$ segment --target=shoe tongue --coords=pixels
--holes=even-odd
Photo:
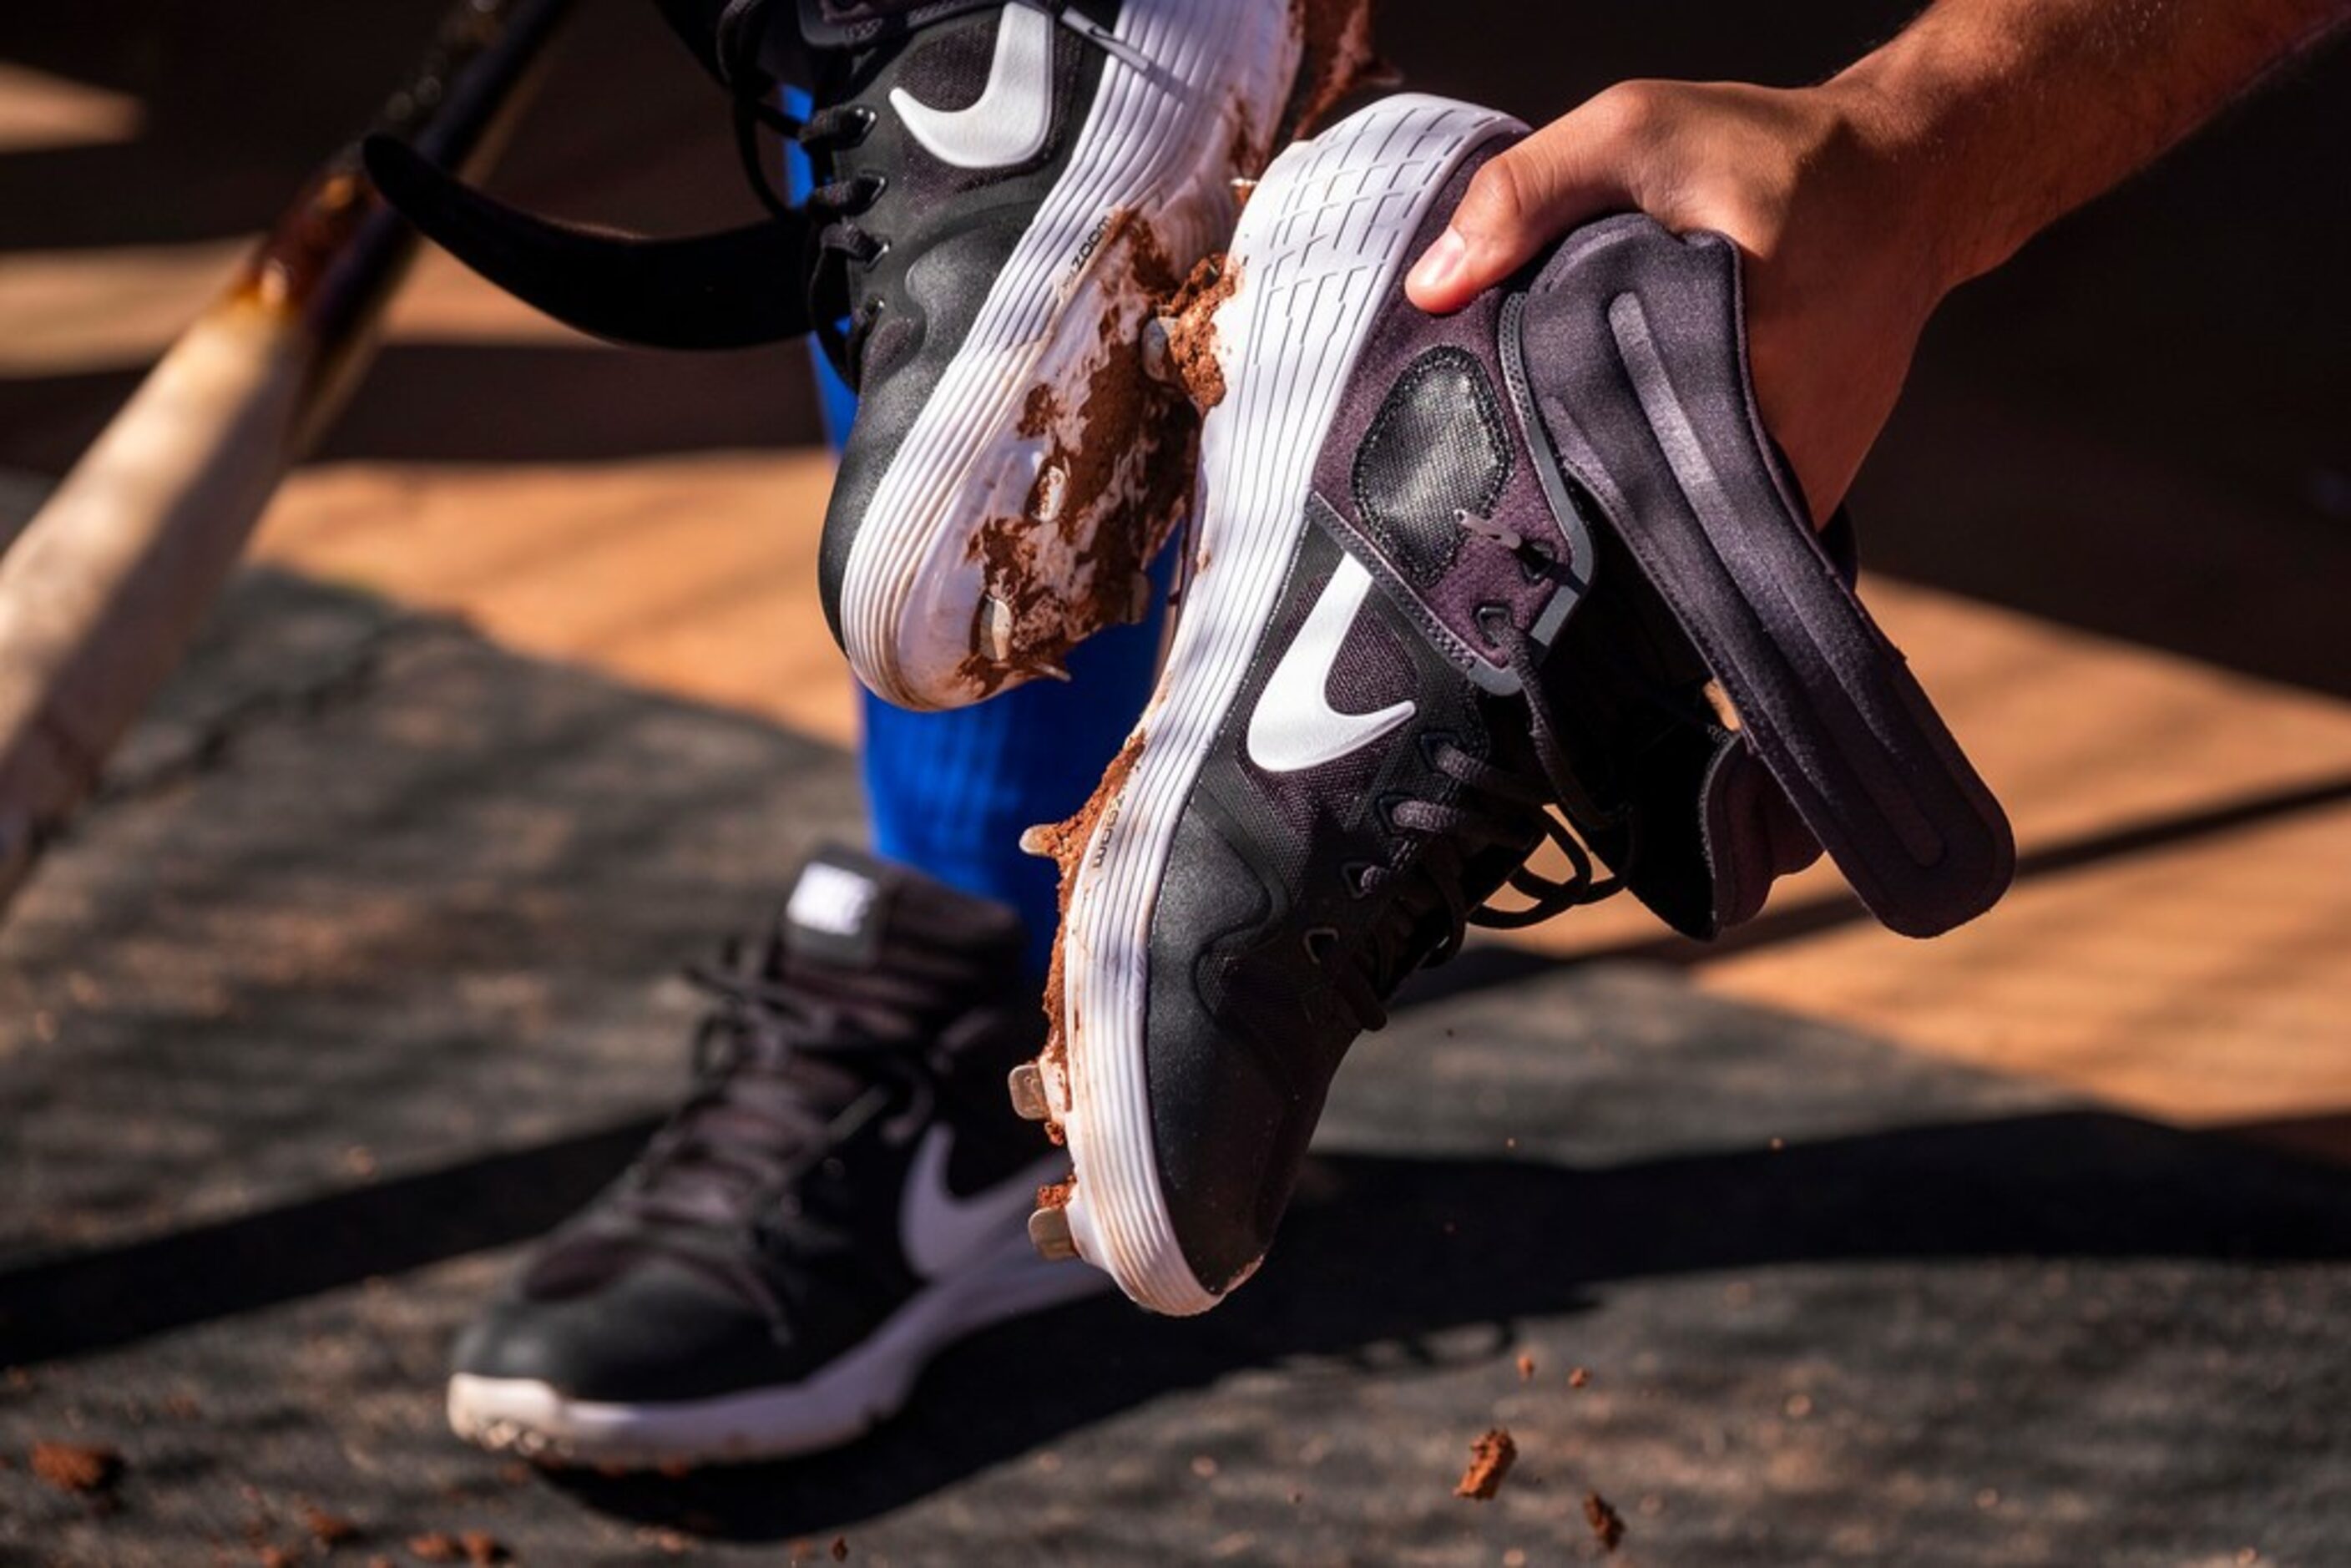
[[[795,965],[838,972],[866,973],[920,951],[930,962],[980,967],[1018,952],[1023,939],[1020,921],[1008,907],[963,894],[907,869],[843,846],[827,845],[806,862],[786,901],[778,932],[785,956]]]
[[[806,862],[787,900],[780,928],[784,946],[790,956],[832,968],[870,969],[878,964],[889,928],[895,891],[883,866],[852,852],[830,847]]]

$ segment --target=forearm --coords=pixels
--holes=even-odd
[[[1899,172],[1922,243],[1931,245],[1946,285],[1954,285],[1997,267],[2038,231],[2147,164],[2269,71],[2351,16],[2351,0],[1939,0],[1904,33],[1828,83]]]

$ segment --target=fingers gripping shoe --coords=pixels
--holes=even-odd
[[[1905,931],[1935,931],[1988,905],[2010,874],[2006,823],[1809,527],[1754,417],[1745,379],[1735,250],[1710,235],[1677,240],[1645,219],[1614,220],[1573,235],[1535,272],[1455,317],[1432,320],[1403,300],[1402,270],[1435,236],[1477,168],[1524,129],[1490,111],[1424,97],[1392,98],[1280,157],[1254,193],[1224,267],[1228,298],[1207,327],[1224,393],[1206,419],[1199,552],[1162,681],[1127,749],[1085,811],[1031,841],[1062,861],[1066,905],[1049,1050],[1015,1077],[1016,1103],[1067,1140],[1075,1182],[1030,1223],[1045,1251],[1076,1251],[1156,1311],[1201,1312],[1249,1275],[1268,1248],[1340,1059],[1413,967],[1450,956],[1468,921],[1521,925],[1626,886],[1681,929],[1702,936],[1753,915],[1771,880],[1829,850],[1883,919]],[[1548,843],[1564,870],[1540,876],[1527,862]],[[1522,896],[1515,912],[1481,910],[1505,886]]]
[[[778,209],[781,221],[699,241],[613,241],[500,210],[393,145],[372,146],[370,164],[387,193],[431,235],[495,279],[583,329],[629,340],[698,348],[764,340],[813,329],[861,399],[829,508],[820,561],[821,601],[856,675],[881,696],[911,708],[954,708],[1038,674],[1055,674],[1071,646],[1103,625],[1138,618],[1149,597],[1143,571],[1187,505],[1194,476],[1194,422],[1180,397],[1145,372],[1140,346],[1156,307],[1232,228],[1235,177],[1256,173],[1301,83],[1331,81],[1364,59],[1363,28],[1342,29],[1301,78],[1309,22],[1333,7],[1249,0],[864,0],[664,1],[664,8],[736,95],[750,162],[761,122],[791,131],[810,155],[819,183],[803,209]],[[816,110],[803,123],[768,106],[779,78],[811,81]]]

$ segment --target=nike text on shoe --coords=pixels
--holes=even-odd
[[[629,1173],[548,1242],[458,1343],[447,1402],[452,1427],[470,1441],[552,1462],[647,1467],[794,1456],[849,1441],[902,1406],[923,1366],[944,1346],[987,1325],[1085,1294],[1085,1271],[1051,1268],[1032,1252],[1024,1223],[1053,1166],[1000,1099],[1006,1072],[1039,1041],[1033,989],[1019,983],[1021,931],[1012,913],[847,851],[828,851],[806,865],[771,933],[695,978],[716,998],[696,1039],[695,1091]]]
[[[1043,0],[1008,5],[967,0],[664,0],[664,8],[736,94],[749,162],[761,123],[795,133],[820,182],[805,206],[737,234],[689,241],[613,241],[496,208],[397,145],[372,145],[369,163],[387,194],[429,234],[487,275],[577,326],[632,340],[706,348],[814,329],[861,399],[829,509],[820,562],[821,601],[856,674],[883,698],[917,709],[961,706],[1037,675],[1056,675],[1070,647],[1103,625],[1139,618],[1150,597],[1144,570],[1187,507],[1196,470],[1196,423],[1180,395],[1144,369],[1144,329],[1194,264],[1231,232],[1235,179],[1259,171],[1289,110],[1315,108],[1367,61],[1366,0]],[[810,81],[817,108],[803,124],[782,119],[768,101],[786,78]],[[810,280],[806,303],[783,303],[799,274]]]
[[[1066,903],[1047,1052],[1014,1080],[1019,1107],[1067,1141],[1075,1176],[1031,1222],[1043,1251],[1082,1255],[1148,1308],[1198,1312],[1250,1275],[1270,1244],[1339,1061],[1410,970],[1454,953],[1468,922],[1520,925],[1625,885],[1682,931],[1702,936],[1753,915],[1771,881],[1829,851],[1882,920],[1923,936],[1987,908],[2012,869],[2007,824],[1895,653],[1851,595],[1847,528],[1816,538],[1756,420],[1746,378],[1735,248],[1712,235],[1676,238],[1643,217],[1614,218],[1574,234],[1533,271],[1456,317],[1432,320],[1403,300],[1400,275],[1438,231],[1476,169],[1524,129],[1495,112],[1423,97],[1395,97],[1280,156],[1251,198],[1224,269],[1230,296],[1207,328],[1225,393],[1205,423],[1199,549],[1162,681],[1133,739],[1085,811],[1029,841],[1062,862]],[[1483,907],[1507,885],[1521,907]]]

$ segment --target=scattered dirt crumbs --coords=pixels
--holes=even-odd
[[[259,1549],[256,1559],[262,1568],[295,1568],[300,1560],[295,1552],[282,1546],[269,1545]]]
[[[1496,1427],[1475,1441],[1470,1462],[1455,1490],[1456,1497],[1481,1501],[1493,1500],[1515,1460],[1517,1451],[1515,1443],[1508,1429]]]
[[[40,1441],[30,1450],[30,1468],[40,1479],[59,1490],[86,1495],[107,1493],[120,1481],[125,1468],[121,1454],[110,1448]]]
[[[1584,1512],[1587,1522],[1604,1551],[1613,1552],[1619,1547],[1625,1534],[1625,1524],[1617,1511],[1595,1491],[1588,1494],[1584,1501]]]
[[[1573,1368],[1569,1374],[1568,1382],[1571,1388],[1581,1389],[1588,1386],[1592,1380],[1592,1375],[1588,1368],[1580,1365]]]
[[[1066,1042],[1064,1029],[1065,947],[1069,908],[1082,860],[1102,820],[1112,810],[1144,748],[1145,737],[1140,729],[1132,734],[1110,764],[1095,791],[1073,816],[1060,824],[1033,827],[1022,837],[1021,847],[1029,852],[1052,859],[1059,868],[1059,910],[1061,929],[1052,950],[1043,1000],[1050,1030],[1040,1059],[1049,1074],[1066,1074]],[[1058,1124],[1047,1124],[1048,1135],[1058,1145],[1064,1140]]]
[[[1516,1366],[1521,1383],[1531,1383],[1536,1375],[1537,1364],[1532,1354],[1523,1353],[1517,1357]]]
[[[359,1526],[350,1519],[331,1513],[315,1507],[308,1507],[303,1510],[303,1521],[312,1539],[321,1546],[331,1547],[355,1541],[361,1533]]]
[[[844,1536],[836,1536],[830,1548],[830,1554],[835,1562],[845,1562],[851,1554],[848,1542]]]
[[[1041,1185],[1035,1195],[1039,1209],[1060,1209],[1067,1207],[1076,1186],[1076,1177],[1073,1172],[1070,1177],[1061,1181]]]
[[[1167,324],[1169,365],[1196,407],[1204,413],[1222,403],[1228,389],[1217,355],[1216,314],[1239,286],[1239,272],[1225,256],[1216,255],[1202,258],[1167,304],[1163,316]]]
[[[459,1539],[465,1561],[478,1568],[508,1562],[510,1555],[504,1544],[486,1531],[470,1531],[462,1533]]]
[[[1294,24],[1301,34],[1303,46],[1300,71],[1275,149],[1291,140],[1311,135],[1337,105],[1357,89],[1396,78],[1395,72],[1378,62],[1373,39],[1371,0],[1293,0]]]
[[[409,1553],[422,1562],[436,1563],[452,1563],[463,1560],[464,1549],[456,1538],[445,1532],[434,1531],[413,1537],[406,1542]]]

